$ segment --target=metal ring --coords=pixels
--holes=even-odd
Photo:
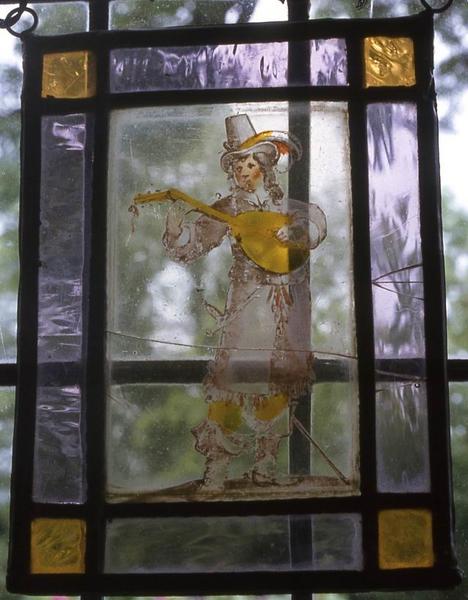
[[[14,36],[20,38],[28,33],[30,33],[35,30],[38,24],[38,16],[36,12],[31,8],[26,6],[26,1],[23,0],[20,4],[20,7],[15,8],[10,11],[5,18],[6,26],[7,31]],[[30,26],[19,32],[14,31],[12,28],[21,18],[25,12],[26,12],[32,16],[33,20],[32,24]]]
[[[425,9],[429,10],[430,11],[435,14],[437,14],[445,12],[452,5],[453,1],[454,0],[447,0],[447,2],[442,6],[438,8],[434,8],[426,1],[428,0],[421,0],[421,2]]]
[[[19,7],[16,7],[16,9],[10,10],[5,18],[0,19],[0,29],[7,29],[8,26],[12,26],[16,24],[21,17],[22,12],[26,9],[27,1],[29,0],[19,0]],[[17,14],[12,15],[13,12]]]

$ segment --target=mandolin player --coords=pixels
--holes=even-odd
[[[265,255],[265,260],[252,260],[243,248],[241,234],[234,235],[230,223],[209,215],[202,215],[195,222],[179,218],[180,213],[171,208],[168,213],[163,241],[167,255],[173,260],[187,264],[208,253],[228,238],[231,245],[233,260],[229,275],[229,287],[223,314],[207,305],[210,314],[217,320],[221,333],[218,347],[203,382],[204,396],[207,406],[207,417],[192,430],[196,450],[205,457],[205,468],[199,492],[215,494],[224,490],[226,485],[236,486],[229,472],[236,458],[249,452],[253,456],[249,470],[243,474],[243,484],[265,486],[291,484],[292,480],[278,474],[277,461],[280,444],[291,432],[291,416],[299,398],[310,392],[313,380],[313,358],[310,343],[310,297],[309,267],[306,259],[287,268],[275,268],[276,261],[280,262],[285,251],[285,244],[294,242],[306,248],[306,255],[323,241],[327,232],[325,215],[317,205],[295,202],[285,197],[276,177],[277,165],[281,155],[287,155],[289,167],[301,158],[300,143],[285,132],[273,131],[256,132],[247,114],[240,114],[225,118],[227,139],[220,162],[230,185],[230,193],[213,204],[212,208],[231,217],[249,212],[288,213],[290,217],[286,224],[270,233],[270,238],[259,239],[259,253]]]

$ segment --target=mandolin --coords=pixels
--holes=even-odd
[[[278,212],[268,211],[247,211],[234,216],[213,208],[175,188],[146,194],[139,194],[134,199],[134,205],[142,204],[157,201],[182,201],[192,206],[198,211],[217,220],[228,224],[232,234],[247,257],[264,270],[277,274],[286,274],[302,266],[309,257],[309,247],[304,243],[288,241],[282,241],[276,237],[278,232],[282,227],[291,225],[292,219],[290,215]]]

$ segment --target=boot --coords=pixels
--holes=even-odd
[[[228,468],[232,459],[242,451],[241,438],[226,435],[218,425],[207,419],[206,418],[203,422],[191,430],[196,440],[195,449],[206,457],[205,468],[202,481],[200,485],[200,490],[219,492],[224,489],[224,484],[228,475]]]
[[[202,481],[200,485],[200,490],[211,492],[219,492],[223,491],[225,482],[228,474],[228,468],[232,458],[232,456],[224,452],[215,452],[207,456],[205,464],[205,468]]]
[[[256,438],[255,461],[251,472],[251,476],[254,483],[258,485],[273,485],[278,483],[277,478],[277,458],[280,442],[283,436],[275,434],[268,434]]]

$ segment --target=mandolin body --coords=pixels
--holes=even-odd
[[[291,224],[292,218],[287,214],[270,211],[249,211],[235,215],[230,215],[203,203],[175,188],[136,196],[134,200],[134,205],[143,204],[155,201],[183,201],[194,207],[198,211],[217,220],[228,224],[232,234],[247,257],[264,270],[277,274],[287,274],[302,266],[308,260],[310,251],[307,244],[290,241],[281,241],[277,236],[279,230]]]
[[[280,229],[290,224],[291,220],[289,215],[277,212],[267,211],[248,211],[235,216],[230,224],[232,233],[247,257],[260,267],[270,272],[278,274],[286,274],[302,266],[309,257],[309,250],[306,245],[288,241],[281,241],[276,236]]]

